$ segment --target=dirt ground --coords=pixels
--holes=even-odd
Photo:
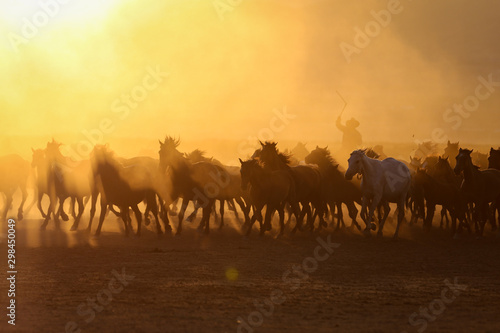
[[[214,226],[209,236],[199,234],[194,228],[198,223],[185,223],[184,235],[158,238],[151,224],[140,238],[133,236],[126,238],[120,231],[116,217],[110,215],[106,218],[102,235],[98,238],[88,236],[84,230],[87,224],[86,216],[77,232],[69,232],[70,222],[62,222],[62,231],[56,231],[52,222],[46,231],[39,231],[41,221],[33,208],[25,220],[17,223],[17,237],[16,326],[7,325],[6,313],[8,284],[6,278],[0,279],[0,302],[5,313],[0,328],[2,332],[315,332],[500,332],[500,242],[490,230],[482,240],[465,234],[460,240],[452,240],[448,233],[435,228],[430,234],[424,234],[419,226],[403,225],[400,240],[391,240],[393,224],[388,223],[383,239],[362,237],[357,231],[347,230],[330,235],[329,231],[316,234],[305,233],[277,238],[273,235],[259,237],[256,231],[248,238],[244,238],[237,229],[229,226],[220,231]],[[1,243],[3,275],[7,275],[6,227],[3,222]],[[231,212],[226,214],[230,224],[238,225]],[[95,309],[85,304],[94,301]],[[339,244],[328,247],[326,243]],[[446,285],[454,285],[453,291]]]

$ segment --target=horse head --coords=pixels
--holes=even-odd
[[[458,155],[456,157],[456,164],[454,170],[455,174],[460,174],[466,167],[472,165],[471,154],[474,150],[464,149],[460,148],[459,151]]]
[[[364,151],[362,150],[356,150],[351,153],[349,160],[348,158],[348,168],[345,174],[345,178],[348,180],[352,179],[354,175],[358,174],[362,174],[363,170],[363,160],[366,156]]]
[[[252,177],[254,173],[255,168],[259,168],[258,161],[254,159],[250,159],[246,161],[242,161],[240,158],[239,160],[241,164],[240,172],[241,178],[241,188],[243,191],[247,190],[249,184]]]

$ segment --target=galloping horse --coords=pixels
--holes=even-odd
[[[22,194],[22,200],[18,210],[17,218],[22,221],[23,215],[23,209],[27,196],[27,182],[30,172],[30,164],[20,156],[15,154],[0,157],[0,192],[4,193],[6,197],[6,201],[2,215],[4,221],[12,204],[14,192],[19,188]]]
[[[156,193],[152,185],[152,178],[148,169],[139,164],[132,165],[125,167],[115,159],[111,151],[108,150],[106,146],[96,145],[91,154],[92,168],[96,185],[101,195],[101,209],[99,223],[96,232],[96,236],[100,234],[102,226],[106,213],[108,205],[112,204],[119,207],[127,236],[131,227],[129,212],[129,206],[135,214],[138,224],[137,231],[137,235],[140,235],[142,217],[137,205],[144,200],[154,216],[156,223],[158,235],[162,233],[161,227],[158,218],[158,209],[156,201]],[[92,230],[91,229],[92,220],[89,221],[88,231]]]
[[[83,198],[92,195],[94,192],[92,181],[92,172],[89,160],[79,162],[75,162],[62,155],[59,149],[61,144],[52,139],[52,142],[48,142],[45,150],[46,160],[48,162],[47,175],[47,180],[48,192],[50,200],[50,205],[44,221],[41,228],[45,229],[52,213],[58,225],[58,216],[62,214],[64,203],[67,198],[75,198],[79,206],[79,211],[72,226],[73,230],[78,224],[84,210],[84,205]],[[59,199],[59,207],[57,213],[55,210],[56,200]]]
[[[260,226],[260,234],[263,235],[265,231],[271,229],[271,217],[274,212],[278,210],[280,226],[280,236],[284,231],[284,206],[286,202],[297,202],[294,198],[295,194],[295,185],[291,175],[287,171],[281,170],[277,170],[271,171],[264,168],[255,160],[251,159],[243,162],[240,158],[241,168],[242,190],[246,190],[249,184],[251,185],[250,194],[254,208],[254,214],[251,219],[246,235],[250,234],[252,227],[256,220],[259,220]],[[264,222],[262,224],[262,210],[264,206],[267,206]]]
[[[317,164],[322,175],[322,192],[323,198],[330,207],[332,214],[335,210],[335,205],[338,213],[337,220],[337,225],[336,229],[339,229],[341,222],[343,225],[342,202],[346,205],[350,216],[352,220],[351,226],[356,226],[359,230],[361,229],[356,220],[358,212],[354,202],[361,204],[361,193],[360,188],[351,181],[346,180],[342,173],[338,168],[339,164],[336,164],[327,147],[321,148],[317,147],[310,154],[305,157],[305,162],[309,164]]]
[[[389,202],[397,203],[398,213],[398,222],[393,238],[397,238],[401,221],[403,220],[405,211],[405,204],[410,187],[411,179],[410,172],[407,166],[403,163],[392,158],[387,158],[382,161],[372,159],[366,156],[364,150],[354,150],[348,160],[349,166],[345,174],[346,179],[351,180],[355,174],[362,174],[361,190],[362,194],[362,211],[366,210],[367,205],[370,203],[369,211],[366,221],[365,234],[369,235],[372,228],[372,222],[373,214],[379,203],[384,205],[384,215],[379,225],[378,236],[382,236],[383,227],[390,210]]]
[[[473,214],[475,222],[479,223],[478,236],[482,236],[484,229],[485,223],[488,217],[488,204],[492,203],[496,205],[497,208],[500,203],[500,171],[495,169],[480,170],[475,166],[473,165],[471,157],[472,150],[464,149],[460,149],[459,153],[456,157],[456,165],[454,169],[455,173],[458,174],[463,173],[464,178],[461,189],[466,195],[472,198],[475,208],[474,214]]]
[[[224,169],[219,166],[206,162],[190,163],[177,148],[181,142],[177,139],[167,136],[162,143],[159,139],[160,147],[159,153],[160,163],[160,170],[164,173],[169,167],[171,177],[172,187],[172,201],[182,196],[183,200],[178,216],[179,222],[176,234],[180,234],[182,230],[182,221],[188,204],[190,200],[197,201],[203,208],[203,217],[200,226],[205,225],[205,233],[209,233],[209,222],[210,214],[218,193],[222,187],[227,186],[229,179]]]
[[[301,228],[302,219],[306,213],[308,217],[307,222],[312,232],[314,228],[314,220],[310,204],[315,209],[320,220],[320,227],[327,225],[324,219],[324,206],[321,189],[321,174],[317,165],[305,165],[289,166],[289,156],[277,151],[277,142],[260,142],[262,149],[259,158],[267,170],[275,171],[276,170],[283,170],[290,173],[295,183],[296,195],[297,200],[302,206],[302,211],[297,221],[297,225]]]

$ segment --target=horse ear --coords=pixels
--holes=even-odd
[[[325,150],[328,150],[328,144],[325,148]]]
[[[445,156],[447,157],[443,159],[446,161],[448,161],[449,157],[450,156]]]
[[[158,139],[158,141],[161,147],[163,145],[162,141]]]
[[[449,139],[447,143],[449,146],[451,143]]]
[[[340,164],[336,164],[332,166],[336,169],[338,169],[339,165]]]
[[[263,148],[264,146],[264,144],[260,139],[259,142],[260,143]]]
[[[36,151],[31,147],[32,152],[34,153]]]
[[[319,149],[319,146],[317,144],[316,149]]]
[[[242,162],[241,158],[239,158],[240,163],[243,164],[243,160]]]

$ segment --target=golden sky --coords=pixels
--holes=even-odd
[[[186,139],[246,139],[269,127],[276,111],[285,109],[296,117],[273,133],[275,139],[338,141],[342,135],[333,126],[343,104],[336,91],[349,101],[343,118],[357,117],[361,124],[360,129],[366,141],[412,141],[414,137],[429,138],[433,129],[439,127],[453,140],[499,143],[500,93],[494,90],[467,118],[451,122],[443,121],[443,115],[448,108],[475,93],[479,76],[486,77],[493,72],[500,83],[500,47],[498,41],[500,26],[500,3],[496,1],[471,2],[462,0],[422,1],[400,1],[397,13],[391,14],[390,22],[369,38],[369,44],[346,60],[341,44],[355,45],[356,27],[362,30],[375,20],[374,13],[388,10],[391,1],[275,0],[126,0],[56,1],[20,1],[0,0],[0,136],[73,136],[74,140],[97,129],[103,130],[103,141],[121,137],[163,138],[166,134],[179,135]]]

